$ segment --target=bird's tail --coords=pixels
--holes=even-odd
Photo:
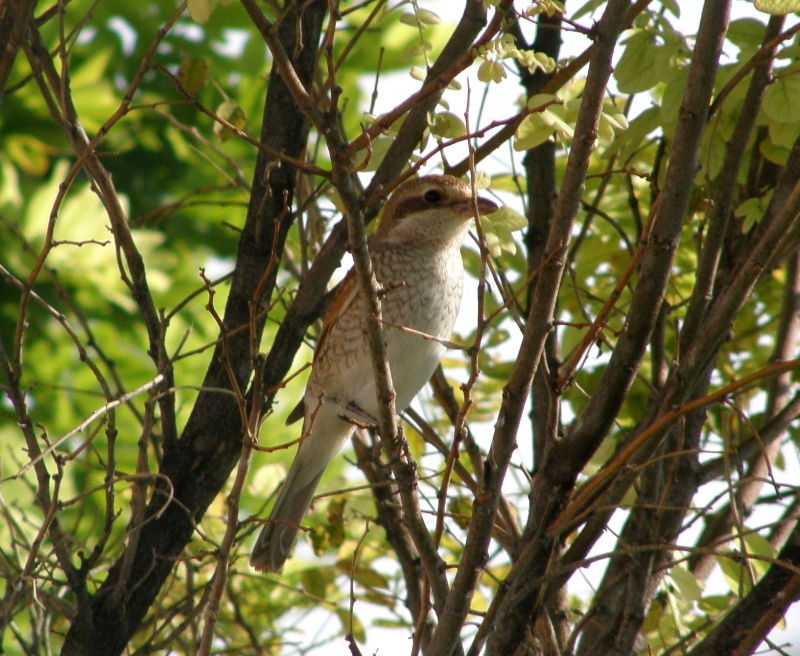
[[[302,521],[312,501],[315,491],[326,468],[353,430],[353,425],[337,417],[331,417],[321,423],[318,416],[315,426],[300,446],[276,502],[266,523],[259,534],[250,558],[250,565],[258,571],[269,572],[278,572],[286,560],[295,540]]]

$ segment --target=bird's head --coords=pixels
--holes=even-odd
[[[473,197],[471,187],[456,177],[445,175],[430,175],[413,180],[399,187],[393,194],[385,206],[380,224],[375,235],[376,240],[389,240],[402,239],[410,237],[435,239],[445,241],[449,236],[463,235],[470,219],[474,217],[475,207],[480,215],[487,215],[498,209],[497,205],[489,199],[479,196]]]

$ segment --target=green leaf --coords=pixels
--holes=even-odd
[[[548,73],[552,73],[555,69],[556,64],[555,60],[544,53],[540,52],[535,52],[533,56],[534,59],[539,68],[541,68],[543,72]]]
[[[491,185],[492,180],[490,175],[486,171],[482,170],[475,171],[474,184],[476,189],[481,190],[488,189]]]
[[[620,91],[627,94],[638,93],[653,88],[660,80],[656,65],[657,48],[654,33],[642,30],[635,33],[626,42],[625,49],[614,71],[614,75]]]
[[[50,148],[39,139],[32,135],[26,134],[13,134],[6,138],[4,146],[7,155],[19,168],[31,175],[40,176],[46,175],[50,166]]]
[[[666,85],[662,96],[660,112],[661,120],[665,127],[665,129],[669,134],[673,131],[677,123],[688,77],[688,67],[683,67],[674,75]]]
[[[493,231],[486,231],[484,234],[485,243],[491,256],[497,258],[501,255],[503,250],[501,241],[497,234]]]
[[[380,165],[393,143],[394,139],[388,136],[381,135],[371,141],[368,148],[357,152],[353,155],[354,168],[365,171],[375,171]]]
[[[582,17],[590,14],[598,8],[603,4],[603,0],[588,0],[585,4],[578,9],[572,17],[572,20],[578,20]]]
[[[567,138],[572,138],[574,134],[574,125],[567,120],[568,105],[551,105],[540,113],[542,117],[548,124],[553,126],[561,135]],[[570,115],[572,119],[577,118],[577,113],[574,116]]]
[[[20,188],[20,179],[16,170],[9,160],[0,154],[0,207],[11,207],[18,208],[22,205],[23,199]],[[44,170],[40,175],[44,175]]]
[[[114,55],[112,48],[106,48],[96,52],[93,56],[88,59],[83,61],[81,65],[72,71],[71,84],[73,88],[88,86],[96,87],[99,81],[102,81]]]
[[[747,233],[753,225],[759,222],[763,216],[769,203],[771,197],[771,193],[766,196],[750,198],[739,205],[735,210],[736,216],[742,219],[742,232]]]
[[[333,583],[335,578],[336,572],[335,568],[325,567],[312,567],[304,569],[300,572],[300,580],[307,591],[313,595],[324,599],[328,593],[329,588]]]
[[[711,615],[712,617],[720,613],[727,611],[732,602],[732,595],[710,595],[702,598],[699,602],[698,607],[703,611]]]
[[[611,126],[615,130],[623,130],[628,129],[629,125],[627,118],[620,110],[612,106],[604,106],[602,112],[601,117],[605,119]]]
[[[359,642],[364,643],[366,640],[366,635],[364,627],[362,623],[355,614],[348,609],[337,609],[336,613],[342,625],[343,629],[346,633],[352,633],[353,637]]]
[[[800,134],[800,123],[795,121],[783,123],[770,122],[769,127],[769,132],[770,140],[775,144],[784,148],[791,149]]]
[[[402,13],[399,18],[399,22],[405,25],[415,27],[419,27],[419,22],[416,17],[413,13]]]
[[[368,568],[357,567],[353,575],[354,580],[361,585],[368,588],[381,588],[385,589],[389,588],[389,580],[384,576],[375,570]]]
[[[540,113],[535,113],[528,116],[521,122],[516,131],[513,146],[514,150],[519,151],[523,151],[531,149],[547,141],[555,133],[555,129],[545,121]]]
[[[676,18],[680,18],[680,8],[679,4],[677,0],[662,0],[662,4],[666,10],[673,14]]]
[[[746,18],[732,21],[727,31],[726,38],[738,47],[751,50],[760,46],[762,42],[765,28],[764,23],[752,18]]]
[[[775,558],[777,552],[768,540],[758,533],[750,533],[744,537],[745,544],[748,554],[761,557],[757,559],[753,558],[749,560],[749,564],[756,572],[756,577],[764,575],[771,565],[769,560]]]
[[[217,5],[217,0],[188,0],[188,8],[190,16],[196,22],[200,24],[205,24],[213,12]]]
[[[463,136],[467,134],[466,126],[462,119],[452,112],[447,111],[435,114],[430,124],[431,131],[434,137],[451,139]]]
[[[791,13],[800,12],[800,0],[755,0],[755,8],[763,12],[773,15],[785,15]]]
[[[307,533],[308,538],[309,537],[315,555],[320,556],[324,554],[328,547],[328,533],[325,527],[320,525],[312,527]]]
[[[220,118],[226,121],[236,128],[240,130],[244,128],[246,124],[246,114],[243,108],[237,102],[230,98],[226,98],[217,108],[216,113]],[[231,138],[235,133],[226,126],[218,122],[214,122],[214,131],[219,141],[224,142]]]
[[[507,191],[513,193],[524,193],[527,188],[526,180],[520,176],[515,176],[508,174],[492,175],[489,188],[500,191]]]
[[[611,141],[614,137],[614,123],[608,119],[607,115],[600,113],[600,119],[597,123],[597,138],[601,141]]]
[[[779,77],[767,87],[764,97],[763,108],[768,117],[774,121],[781,123],[795,120],[792,115],[792,109],[800,108],[800,75],[794,74]]]
[[[713,132],[707,132],[701,155],[702,166],[704,170],[698,173],[698,180],[709,179],[713,180],[717,178],[724,162],[724,158],[726,153],[726,143],[719,133]]]
[[[407,60],[419,56],[421,56],[433,50],[433,45],[431,42],[426,40],[407,47],[403,50],[403,58]]]
[[[698,580],[682,563],[672,568],[669,573],[669,577],[674,585],[676,590],[680,597],[687,601],[696,601],[700,599],[702,595],[703,585],[702,581]]]
[[[418,8],[415,13],[416,17],[420,23],[427,25],[434,25],[439,24],[442,22],[440,17],[434,12],[423,8]]]
[[[425,69],[421,67],[417,66],[413,66],[409,72],[410,76],[414,79],[421,82],[425,80],[427,73]]]
[[[766,159],[778,165],[783,166],[787,163],[789,155],[789,150],[773,143],[769,140],[765,139],[759,145],[759,151]]]
[[[346,536],[343,515],[347,502],[346,497],[335,497],[330,500],[327,509],[327,523],[325,530],[327,537],[327,542],[331,547],[338,548],[343,544]]]
[[[735,594],[747,594],[752,586],[750,576],[740,562],[741,556],[737,554],[732,558],[718,555],[717,559],[724,577],[731,591]]]
[[[407,629],[408,627],[407,623],[403,621],[386,619],[382,618],[376,618],[371,621],[372,625],[378,627],[393,629]]]
[[[507,74],[504,66],[498,61],[486,60],[481,63],[478,69],[477,76],[479,80],[486,83],[491,82],[499,83],[503,79],[507,78]]]
[[[528,109],[537,110],[540,108],[544,109],[550,104],[558,100],[556,96],[552,94],[537,94],[528,99],[526,105]]]
[[[347,504],[347,501],[345,497],[334,497],[329,501],[327,509],[327,519],[328,523],[336,523],[342,521],[344,510]]]
[[[618,152],[624,162],[636,151],[642,148],[648,136],[659,128],[660,108],[653,106],[643,111],[631,121],[628,127],[624,132],[616,133],[614,141],[606,150],[606,157]]]
[[[488,223],[495,229],[504,229],[511,232],[523,229],[528,226],[528,221],[525,216],[511,207],[503,205],[499,209],[482,219],[484,224]]]
[[[394,609],[396,602],[396,598],[390,594],[385,594],[368,589],[362,595],[364,600],[372,604],[382,606],[389,609]]]
[[[514,367],[514,362],[500,362],[484,361],[481,358],[480,367],[481,372],[487,376],[500,381],[506,381]]]
[[[660,603],[652,603],[648,611],[644,621],[641,626],[641,630],[644,634],[648,634],[657,630],[663,613],[664,613],[664,605]]]
[[[180,84],[189,94],[197,94],[204,86],[208,76],[209,66],[208,58],[202,57],[198,57],[191,55],[187,55],[182,59],[177,76]]]

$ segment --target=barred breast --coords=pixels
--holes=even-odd
[[[381,301],[388,360],[396,394],[397,411],[405,409],[434,372],[446,349],[440,342],[427,336],[443,339],[449,339],[460,306],[463,283],[463,266],[459,247],[445,249],[381,249],[373,260],[376,277],[383,290]],[[351,403],[375,417],[378,412],[371,359],[364,328],[365,303],[359,290],[356,297],[337,321],[326,338],[326,347],[315,362],[308,386],[310,394],[319,398],[320,394],[345,406]],[[405,332],[402,328],[409,328],[426,336]]]

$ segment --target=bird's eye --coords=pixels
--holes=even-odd
[[[443,195],[441,191],[435,189],[431,189],[424,193],[424,199],[427,203],[432,204],[436,204],[440,203],[443,199]]]

